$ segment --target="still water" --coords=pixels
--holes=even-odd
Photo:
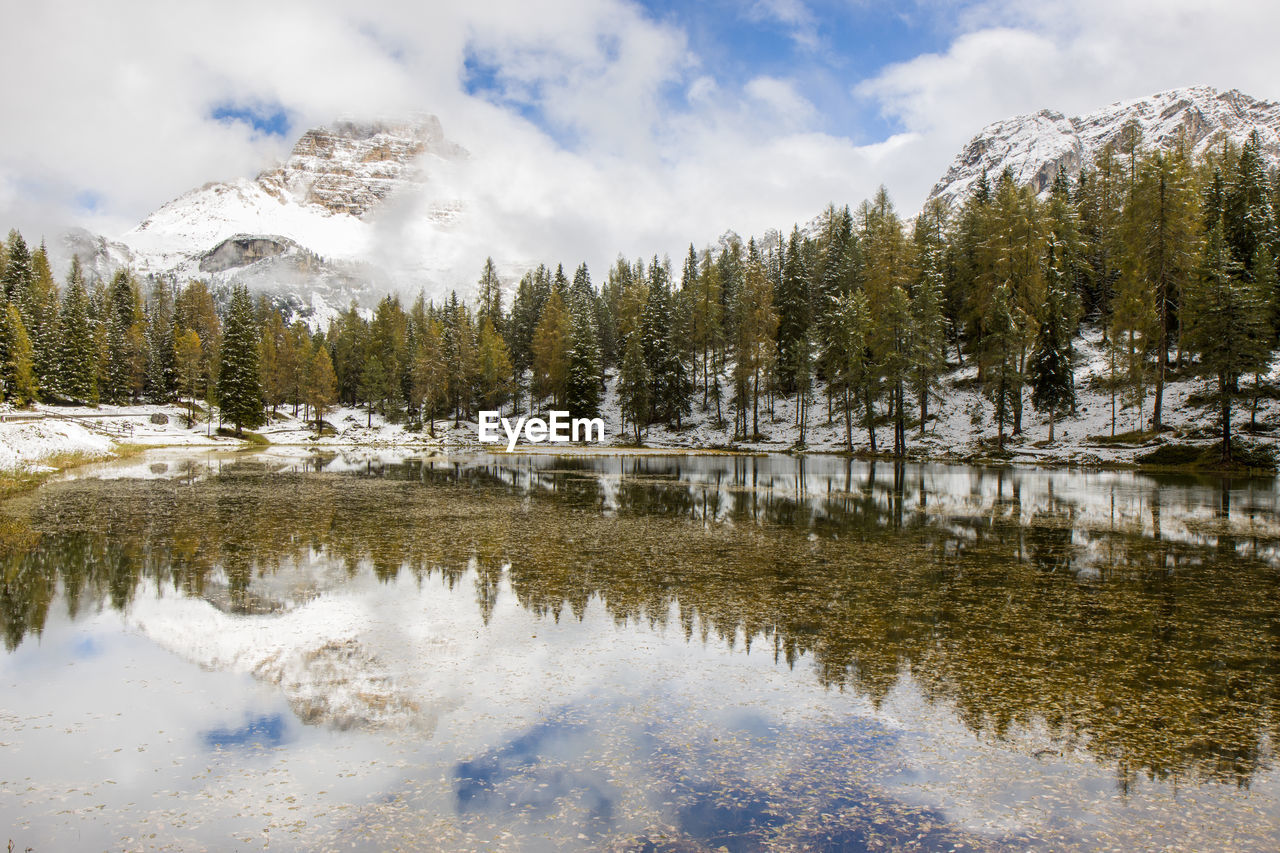
[[[880,464],[818,457],[313,456],[277,452],[229,457],[168,453],[78,471],[0,506],[0,824],[17,850],[213,849],[350,850],[1280,850],[1280,782],[1274,760],[1280,717],[1280,521],[1274,480],[1157,479],[1137,473]]]

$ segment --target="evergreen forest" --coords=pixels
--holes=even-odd
[[[1196,157],[1183,142],[1151,149],[1134,125],[1071,178],[1061,169],[1043,186],[1018,184],[1011,173],[984,176],[956,209],[934,199],[910,222],[899,216],[884,188],[855,208],[831,205],[807,227],[742,239],[732,232],[679,258],[620,259],[595,283],[586,266],[540,265],[506,288],[491,259],[483,264],[473,304],[454,293],[440,303],[386,296],[369,312],[351,305],[320,331],[239,285],[222,288],[119,270],[107,280],[87,275],[77,259],[58,282],[46,249],[11,231],[0,252],[0,395],[9,404],[182,402],[193,422],[212,408],[239,432],[287,409],[320,429],[333,406],[357,406],[432,433],[439,419],[470,420],[481,409],[540,412],[555,408],[592,418],[609,399],[635,443],[656,423],[679,429],[697,407],[735,442],[757,439],[775,399],[792,399],[799,448],[812,423],[839,423],[848,447],[902,456],[944,397],[944,379],[956,368],[971,367],[990,408],[996,446],[1021,433],[1032,409],[1052,425],[1075,408],[1075,350],[1084,328],[1100,332],[1107,358],[1106,390],[1155,434],[1164,428],[1166,384],[1178,377],[1205,380],[1194,400],[1217,423],[1224,461],[1232,454],[1233,409],[1277,394],[1267,375],[1280,338],[1276,257],[1280,247],[1280,174],[1268,165],[1256,134],[1240,147],[1224,141]],[[875,428],[892,426],[892,447],[878,447]]]

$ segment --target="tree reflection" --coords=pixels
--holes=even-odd
[[[664,624],[674,618],[688,640],[740,641],[790,666],[810,665],[821,683],[883,701],[906,677],[982,736],[1005,740],[1042,724],[1061,750],[1081,749],[1113,768],[1122,787],[1143,776],[1247,783],[1266,763],[1277,731],[1280,586],[1268,555],[1277,552],[1274,535],[1216,527],[1201,535],[1173,535],[1196,524],[1222,524],[1223,495],[1206,489],[1207,522],[1194,521],[1199,501],[1150,481],[1096,497],[1096,507],[1059,493],[1052,478],[1045,488],[1006,471],[951,469],[948,489],[930,484],[928,469],[841,461],[816,480],[802,465],[780,478],[752,458],[736,458],[715,471],[629,459],[611,473],[574,459],[541,466],[484,461],[466,465],[417,461],[349,474],[271,471],[247,461],[206,479],[61,483],[40,488],[28,502],[29,523],[41,535],[1,556],[0,619],[7,649],[42,631],[49,609],[127,608],[145,579],[199,596],[233,613],[269,612],[282,606],[268,580],[315,556],[349,574],[440,576],[451,586],[471,577],[478,607],[488,622],[506,578],[521,606],[548,619],[581,618],[589,606],[602,606],[620,624]]]

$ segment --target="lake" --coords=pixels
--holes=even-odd
[[[1280,783],[1274,760],[1280,717],[1280,521],[1275,481],[1150,476],[1133,472],[875,463],[832,457],[309,454],[276,450],[253,454],[160,453],[74,470],[0,507],[0,818],[16,850],[719,850],[1280,850]]]

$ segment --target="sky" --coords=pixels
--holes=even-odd
[[[958,0],[741,0],[586,0],[433,2],[300,0],[166,3],[122,0],[107,3],[0,0],[0,72],[7,83],[0,92],[0,223],[37,239],[72,223],[116,239],[161,204],[207,182],[253,176],[287,155],[298,134],[338,118],[435,113],[447,136],[472,152],[469,176],[457,189],[472,207],[459,240],[457,277],[471,277],[486,253],[521,261],[588,262],[599,272],[616,256],[680,255],[684,246],[710,244],[728,228],[746,236],[811,220],[830,202],[856,204],[884,184],[904,216],[913,214],[963,144],[989,122],[1048,107],[1073,115],[1166,89],[1202,83],[1280,101],[1279,3],[1245,0],[1208,4],[1200,0]]]

